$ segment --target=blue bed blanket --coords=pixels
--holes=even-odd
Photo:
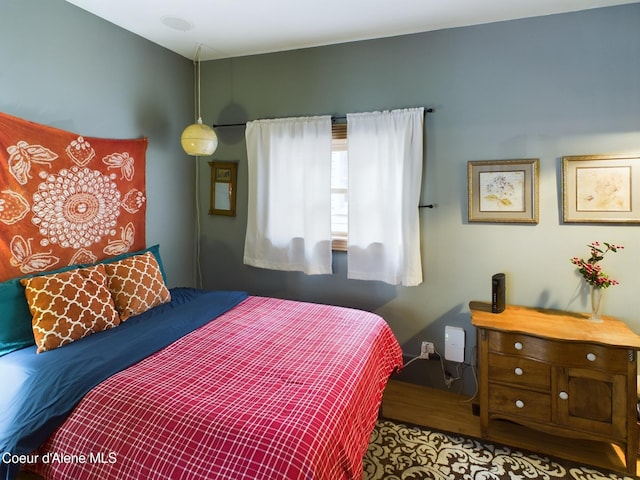
[[[110,376],[136,363],[203,325],[242,302],[247,296],[246,292],[224,291],[209,291],[187,288],[175,288],[171,290],[172,301],[154,308],[138,316],[132,317],[115,328],[94,334],[57,349],[37,354],[35,346],[18,350],[0,358],[0,454],[2,458],[0,478],[12,478],[19,467],[14,460],[16,455],[28,454],[41,445],[65,419],[74,407],[88,391]]]

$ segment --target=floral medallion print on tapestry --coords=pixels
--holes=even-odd
[[[146,209],[145,172],[146,138],[121,140],[88,137],[27,121],[0,112],[0,281],[25,275],[59,268],[68,265],[92,263],[110,256],[145,248],[145,219]]]

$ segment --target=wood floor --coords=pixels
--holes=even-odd
[[[448,390],[432,389],[401,381],[391,380],[385,390],[382,406],[382,417],[471,436],[480,437],[480,420],[478,416],[473,416],[471,400]],[[540,433],[508,422],[491,421],[491,440],[511,446],[622,472],[625,472],[624,455],[619,447],[594,441],[570,439]],[[640,461],[637,469],[640,473]]]

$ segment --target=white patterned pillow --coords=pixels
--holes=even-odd
[[[85,268],[80,268],[54,274],[33,277],[20,280],[25,289],[25,295],[32,317],[32,327],[38,353],[57,348],[96,332],[112,328],[120,324],[120,320],[111,295],[106,285],[106,275],[104,265],[99,264]]]
[[[107,286],[114,299],[115,305],[122,322],[132,316],[140,314],[154,307],[172,300],[170,294],[164,282],[162,274],[155,256],[150,251],[140,255],[136,255],[111,263],[104,264],[107,275]]]

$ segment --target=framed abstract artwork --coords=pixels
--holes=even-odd
[[[467,166],[468,174],[468,222],[503,223],[521,223],[538,224],[538,181],[539,159],[518,159],[516,160],[469,161]]]
[[[562,167],[563,209],[563,223],[597,223],[636,224],[640,223],[640,156],[626,155],[584,155],[582,156],[564,156]]]

